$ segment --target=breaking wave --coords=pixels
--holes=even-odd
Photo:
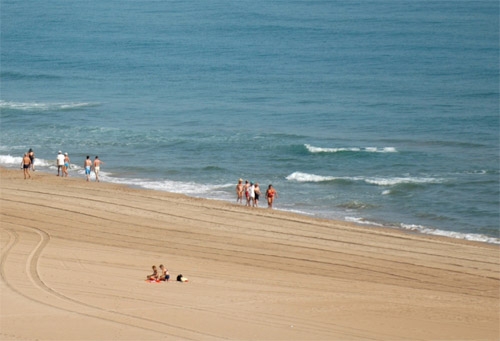
[[[8,101],[0,100],[0,110],[6,110],[33,111],[55,111],[74,110],[81,109],[87,107],[91,107],[100,105],[99,103],[85,102],[55,102],[51,103],[29,102],[12,102]]]
[[[390,177],[386,178],[380,177],[343,177],[325,176],[299,172],[294,172],[286,177],[286,180],[300,182],[315,182],[344,181],[356,182],[361,181],[370,184],[381,186],[392,186],[402,184],[415,184],[438,183],[442,183],[446,180],[440,178],[426,177],[413,177],[409,176],[405,177]]]
[[[307,150],[312,153],[327,153],[350,152],[355,152],[378,153],[395,153],[397,152],[396,148],[392,147],[385,147],[381,148],[375,147],[369,147],[359,148],[355,147],[351,148],[325,148],[312,146],[308,144],[304,144]]]

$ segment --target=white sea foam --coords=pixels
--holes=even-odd
[[[22,161],[22,157],[20,156],[2,155],[0,155],[0,165],[9,166],[20,165],[21,161]]]
[[[431,228],[419,225],[409,224],[400,224],[400,228],[406,230],[420,233],[430,235],[442,236],[451,238],[495,244],[500,244],[500,239],[479,234],[469,233],[464,233],[452,231],[446,231],[438,229]],[[359,224],[382,227],[392,227],[367,220],[363,218],[353,217],[345,217],[345,221],[351,222]]]
[[[35,110],[38,111],[61,110],[70,110],[99,105],[99,103],[83,102],[70,102],[66,103],[62,102],[45,103],[33,102],[13,102],[0,100],[0,109],[12,109],[26,111],[31,111]]]
[[[225,186],[223,185],[209,185],[190,182],[185,182],[169,180],[153,180],[137,178],[130,178],[130,179],[110,177],[105,180],[109,182],[128,185],[131,186],[135,186],[143,188],[183,194],[196,197],[211,197],[218,196],[217,193],[227,193],[219,190]]]
[[[314,213],[307,212],[295,209],[279,208],[278,210],[280,211],[294,213],[302,215],[313,216],[314,216]],[[267,204],[268,203],[264,204],[267,205]]]
[[[299,172],[295,172],[286,177],[287,180],[301,182],[319,182],[335,180],[337,178],[330,176],[322,176],[318,175]]]
[[[382,153],[393,153],[397,152],[396,148],[392,147],[384,147],[382,148],[374,147],[356,148],[358,147],[346,148],[329,148],[317,147],[307,144],[304,145],[310,153],[326,153],[349,152],[359,152]]]
[[[7,167],[18,166],[22,161],[22,156],[0,155],[0,165]],[[54,160],[47,160],[39,158],[35,158],[35,167],[48,167],[50,168],[51,166],[55,167],[55,157]]]
[[[349,222],[353,222],[359,224],[382,227],[383,225],[381,224],[369,221],[363,218],[349,217],[345,217],[345,220]]]
[[[444,179],[428,177],[401,177],[385,178],[376,177],[372,178],[367,178],[363,180],[369,184],[373,184],[381,186],[392,186],[400,184],[413,184],[436,183],[440,183],[444,182]]]
[[[212,185],[200,184],[192,182],[185,182],[166,180],[155,180],[136,178],[124,178],[116,177],[111,173],[100,170],[100,178],[102,181],[139,187],[147,189],[151,189],[176,193],[181,193],[192,196],[199,196],[215,198],[223,193],[228,193],[222,189],[234,186],[233,184]],[[20,166],[22,160],[22,156],[0,155],[0,165],[11,168]],[[46,168],[46,170],[57,170],[56,160],[48,160],[37,158],[35,160],[35,167]],[[71,162],[69,169],[70,175],[75,173],[80,175],[85,178],[83,167]],[[91,176],[91,180],[95,179],[95,175],[92,171]]]
[[[433,235],[442,236],[465,240],[483,242],[495,244],[500,244],[500,239],[486,236],[481,234],[468,233],[464,233],[452,231],[446,231],[427,227],[419,225],[407,224],[400,224],[401,228],[408,230],[417,232],[425,234]]]
[[[351,181],[355,182],[358,181],[363,181],[370,184],[381,186],[392,186],[400,184],[412,184],[435,183],[441,183],[446,180],[440,178],[424,177],[392,177],[388,178],[376,177],[341,177],[325,176],[306,173],[300,172],[294,172],[286,177],[287,180],[301,182],[321,182],[338,180]]]
[[[227,183],[218,185],[201,184],[192,182],[184,182],[168,180],[154,180],[135,178],[122,178],[114,177],[111,173],[101,171],[100,176],[102,181],[150,189],[184,194],[196,197],[201,197],[222,200],[230,200],[226,189],[235,185]],[[418,225],[408,224],[400,224],[400,228],[411,231],[427,234],[487,243],[500,244],[500,239],[479,234],[448,231]],[[340,177],[340,178],[321,176],[298,172],[294,172],[286,178],[289,180],[306,182],[325,181],[329,181],[339,179],[358,181],[365,181],[369,183],[374,183],[378,185],[384,185],[401,183],[401,180],[397,181],[381,181],[383,182],[370,181],[362,177]],[[20,156],[0,155],[0,165],[8,167],[18,167],[23,159]],[[382,227],[386,225],[370,221],[364,218],[352,217],[344,217],[346,221],[359,224]],[[50,170],[56,170],[55,160],[36,159],[35,165]],[[70,164],[70,176],[77,174],[85,177],[83,168],[76,164]],[[414,180],[403,178],[405,183],[410,182],[421,182],[436,181],[428,178],[410,178]],[[283,210],[303,214],[310,215],[309,213],[293,209],[281,209]],[[95,180],[95,176],[92,172],[90,180]],[[381,194],[388,194],[390,190],[386,190]]]

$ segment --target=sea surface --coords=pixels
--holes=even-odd
[[[263,190],[271,183],[279,192],[274,209],[365,224],[500,244],[499,225],[499,163],[499,4],[498,0],[418,1],[393,0],[333,1],[223,0],[163,1],[92,0],[84,1],[1,1],[0,70],[0,166],[18,169],[23,154],[32,147],[36,155],[36,170],[56,174],[55,161],[57,151],[68,152],[72,162],[69,176],[83,179],[83,159],[98,155],[102,162],[103,181],[236,203],[235,186],[239,178],[259,183]]]

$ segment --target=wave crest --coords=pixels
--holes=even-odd
[[[24,111],[55,111],[62,110],[60,111],[69,110],[75,110],[87,107],[97,106],[101,104],[98,103],[86,102],[73,102],[63,103],[65,102],[57,103],[58,102],[50,103],[28,102],[12,102],[8,101],[0,100],[0,109],[6,109]]]
[[[331,181],[336,179],[335,177],[327,176],[322,176],[318,175],[299,172],[295,172],[286,177],[287,180],[301,182],[316,182]]]
[[[380,186],[393,186],[403,184],[416,184],[437,183],[441,183],[445,181],[444,179],[428,177],[393,177],[389,178],[375,177],[344,177],[324,176],[300,172],[294,172],[285,178],[290,181],[305,182],[320,182],[340,180],[345,181],[349,181],[353,182],[362,181],[369,184]]]
[[[308,144],[304,144],[307,150],[312,153],[327,153],[350,152],[356,152],[379,153],[396,153],[397,149],[394,147],[384,147],[380,148],[376,147],[369,147],[359,148],[355,147],[349,148],[330,148],[316,147]]]

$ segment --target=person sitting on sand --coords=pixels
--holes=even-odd
[[[153,272],[152,274],[147,276],[147,279],[150,280],[158,280],[158,276],[159,276],[157,268],[155,265],[152,266]]]
[[[161,281],[169,281],[170,277],[168,269],[167,270],[163,264],[162,264],[159,266],[161,270],[161,274],[160,274],[158,279]]]

